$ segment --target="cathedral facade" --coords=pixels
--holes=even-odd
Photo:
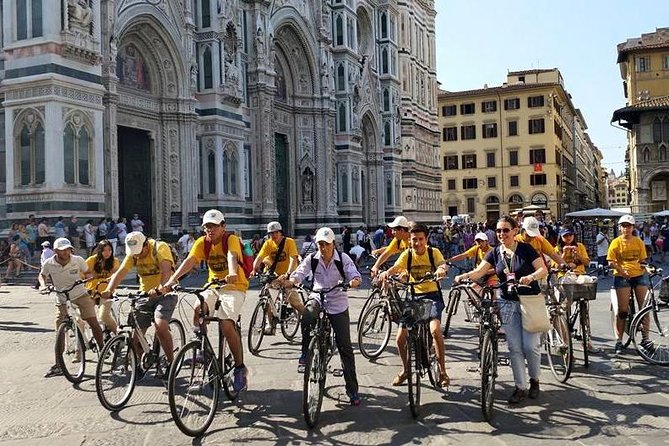
[[[433,0],[2,0],[2,51],[0,55],[0,118],[4,123],[0,136],[0,218],[5,224],[32,215],[49,217],[75,215],[83,219],[140,215],[154,235],[196,225],[200,213],[212,206],[223,211],[230,226],[246,232],[257,231],[269,220],[279,220],[289,234],[303,235],[322,225],[377,225],[401,213],[416,221],[433,222],[440,220],[439,134],[436,111],[436,67]]]

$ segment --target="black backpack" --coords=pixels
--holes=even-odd
[[[434,258],[433,247],[428,245],[426,248],[428,252],[428,256],[430,261],[432,272],[435,273],[437,268],[436,267]],[[413,253],[413,249],[409,247],[408,251],[407,270],[410,276],[411,272],[411,269]],[[438,290],[441,294],[441,289],[439,281],[436,281]]]
[[[335,265],[340,273],[342,278],[342,280],[346,280],[343,265],[342,259],[342,255],[335,247],[335,252],[339,254],[339,260],[334,259]],[[312,277],[314,276],[318,263],[319,259],[315,257],[315,252],[308,255],[312,256],[310,260],[311,266]]]

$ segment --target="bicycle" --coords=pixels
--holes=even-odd
[[[591,342],[591,333],[589,309],[589,302],[596,299],[598,278],[593,277],[594,281],[587,283],[561,283],[559,287],[560,295],[565,297],[572,304],[568,316],[568,324],[570,333],[576,333],[577,329],[576,324],[577,318],[579,322],[579,334],[576,338],[581,340],[583,348],[583,358],[585,367],[589,367],[589,349]]]
[[[268,324],[268,313],[273,319],[270,323],[273,330],[277,323],[280,325],[282,334],[288,342],[293,342],[300,326],[301,316],[288,302],[286,291],[282,286],[275,300],[273,299],[269,290],[271,285],[278,277],[275,273],[260,275],[262,287],[259,294],[259,300],[253,312],[250,322],[248,331],[247,342],[249,350],[253,355],[257,355],[260,349],[260,346],[265,335],[265,328]]]
[[[542,342],[547,355],[548,363],[553,375],[558,381],[563,383],[567,381],[573,369],[573,346],[567,310],[554,281],[554,276],[562,269],[550,269],[547,278],[548,285],[544,290],[547,308],[551,327],[542,337]]]
[[[96,392],[101,405],[111,411],[117,411],[125,406],[133,394],[137,382],[155,365],[155,376],[161,376],[168,372],[169,363],[156,334],[151,341],[137,323],[137,316],[141,311],[136,308],[149,300],[148,294],[144,293],[127,295],[127,299],[130,303],[130,311],[126,324],[119,325],[119,333],[106,343],[100,355],[102,359],[98,361],[95,378]],[[169,328],[173,341],[174,352],[178,351],[185,343],[185,331],[183,325],[179,320],[172,318],[169,323]],[[152,316],[152,313],[143,312]],[[118,301],[118,296],[113,298]],[[140,351],[135,351],[139,347]]]
[[[89,279],[85,280],[77,280],[68,288],[60,290],[56,290],[52,284],[47,287],[48,292],[62,295],[65,299],[66,313],[57,330],[55,348],[56,363],[67,380],[74,384],[80,383],[83,379],[85,373],[86,361],[86,350],[90,350],[97,354],[99,349],[96,341],[90,333],[90,328],[78,316],[75,309],[72,305],[69,293],[77,286],[86,283]],[[79,298],[89,298],[87,294]]]
[[[329,362],[337,351],[334,332],[325,308],[327,301],[327,294],[338,288],[344,290],[348,289],[348,284],[343,281],[329,288],[317,290],[302,284],[296,287],[310,293],[318,293],[320,301],[319,311],[310,333],[311,337],[307,352],[303,382],[303,413],[306,424],[311,428],[317,425],[320,415],[325,388],[327,373],[331,372],[336,376],[342,376],[344,371],[329,368]],[[307,306],[310,300],[315,298],[308,298]]]
[[[168,399],[171,413],[176,425],[184,434],[194,437],[202,435],[208,428],[212,422],[218,405],[221,385],[230,401],[235,402],[240,393],[234,389],[234,362],[219,324],[218,353],[217,356],[204,326],[205,322],[222,322],[221,318],[206,315],[203,306],[205,299],[202,294],[211,287],[225,284],[224,280],[214,280],[199,288],[190,289],[175,287],[175,291],[182,291],[196,296],[200,303],[198,314],[199,331],[195,334],[196,338],[187,343],[176,355],[168,379]],[[241,315],[234,324],[241,340]]]
[[[448,301],[445,308],[446,318],[443,325],[443,336],[447,339],[452,318],[457,312],[462,292],[466,294],[467,299],[464,307],[466,315],[465,321],[470,322],[477,323],[478,314],[475,310],[476,306],[481,300],[481,294],[472,286],[453,285],[448,295]],[[447,262],[449,267],[457,269],[459,273],[466,272],[470,270],[451,262]],[[477,285],[475,282],[473,285]]]
[[[419,380],[427,374],[431,383],[434,388],[440,388],[439,381],[439,366],[429,325],[431,318],[431,313],[434,302],[429,299],[416,299],[415,286],[422,283],[435,280],[435,276],[429,273],[417,281],[404,281],[395,276],[390,276],[389,280],[407,288],[406,294],[402,300],[403,306],[400,321],[401,325],[407,329],[407,338],[406,342],[407,358],[408,392],[410,411],[413,417],[417,418],[419,414],[421,385]]]
[[[378,301],[366,309],[365,313],[361,312],[361,316],[358,323],[358,344],[361,354],[366,358],[370,360],[374,359],[380,356],[388,345],[391,335],[393,322],[398,322],[401,316],[401,299],[399,295],[399,287],[395,284],[386,284],[383,288],[378,289],[382,291],[379,295]]]
[[[633,342],[638,354],[646,361],[650,363],[664,366],[669,365],[669,306],[667,302],[656,297],[656,289],[669,283],[669,275],[653,283],[653,278],[660,277],[663,269],[649,265],[651,285],[648,289],[643,308],[636,314],[631,324],[631,330]]]

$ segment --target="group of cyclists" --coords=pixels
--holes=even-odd
[[[137,322],[144,331],[153,323],[168,362],[172,364],[174,353],[168,324],[178,302],[174,288],[180,279],[203,262],[208,266],[208,281],[221,280],[225,285],[209,288],[203,310],[220,318],[219,330],[226,339],[234,360],[234,391],[247,389],[248,381],[241,339],[235,325],[242,311],[251,276],[271,270],[277,277],[272,284],[274,291],[285,288],[291,306],[301,315],[302,344],[297,371],[303,368],[309,344],[310,329],[323,304],[315,291],[306,302],[293,288],[312,276],[314,290],[331,288],[338,283],[345,283],[347,288],[357,288],[362,282],[362,276],[348,254],[337,249],[336,236],[332,229],[323,226],[316,233],[314,241],[317,249],[300,259],[295,240],[284,235],[281,224],[274,221],[267,224],[267,236],[248,274],[243,268],[242,239],[227,230],[224,215],[217,209],[205,211],[202,222],[204,236],[197,239],[183,262],[177,266],[168,243],[148,237],[140,231],[129,232],[125,240],[126,257],[120,262],[114,257],[111,243],[105,240],[98,243],[92,255],[86,260],[74,254],[68,238],[59,238],[53,243],[54,256],[45,262],[40,273],[44,280],[49,279],[55,289],[66,289],[82,277],[93,279],[70,292],[71,300],[90,327],[99,348],[103,347],[103,334],[98,318],[112,334],[116,329],[109,299],[127,274],[134,268],[139,278],[139,289],[150,297],[139,309],[144,316]],[[445,306],[440,282],[447,275],[450,263],[469,258],[475,259],[475,269],[454,277],[456,283],[468,280],[501,285],[497,300],[504,303],[503,329],[506,336],[515,385],[508,404],[518,404],[526,398],[538,398],[540,391],[540,333],[531,333],[523,328],[518,294],[541,295],[540,282],[546,279],[551,265],[565,268],[576,274],[585,274],[589,260],[587,252],[570,227],[562,227],[555,248],[540,234],[539,221],[532,216],[515,218],[504,216],[497,221],[495,229],[496,247],[492,248],[490,235],[482,232],[475,234],[475,246],[462,253],[446,258],[428,243],[429,231],[426,226],[410,222],[402,215],[389,224],[393,238],[387,246],[377,251],[376,261],[371,268],[372,279],[382,283],[396,273],[417,282],[427,274],[432,274],[433,280],[416,285],[416,298],[432,300],[429,326],[439,367],[438,383],[442,387],[448,387],[451,379],[446,371],[445,344],[440,321]],[[606,258],[613,270],[618,303],[617,335],[621,332],[632,287],[638,299],[644,295],[649,281],[641,263],[648,257],[643,242],[632,234],[635,222],[631,214],[620,218],[621,235],[610,242]],[[350,331],[349,300],[345,289],[337,288],[330,293],[324,306],[334,332],[350,404],[356,406],[361,403]],[[403,385],[407,379],[406,329],[400,326],[396,340],[403,367],[391,382],[393,386]],[[200,330],[199,307],[193,312],[193,331]],[[65,301],[57,300],[57,324],[62,319]],[[268,316],[264,334],[274,334],[275,324]],[[55,364],[45,376],[59,375],[60,371]],[[614,349],[617,354],[623,350],[619,335]],[[94,295],[101,299],[96,317]],[[392,265],[385,265],[394,254],[400,254]],[[511,285],[523,285],[511,292]],[[170,367],[161,378],[167,379]]]

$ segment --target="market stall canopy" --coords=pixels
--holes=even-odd
[[[658,217],[669,217],[669,210],[662,210],[664,211],[657,212],[652,214],[653,216]]]
[[[578,217],[585,218],[590,217],[594,218],[599,217],[604,218],[619,217],[626,214],[622,212],[614,211],[608,209],[598,208],[590,209],[572,212],[566,214],[567,217]]]

